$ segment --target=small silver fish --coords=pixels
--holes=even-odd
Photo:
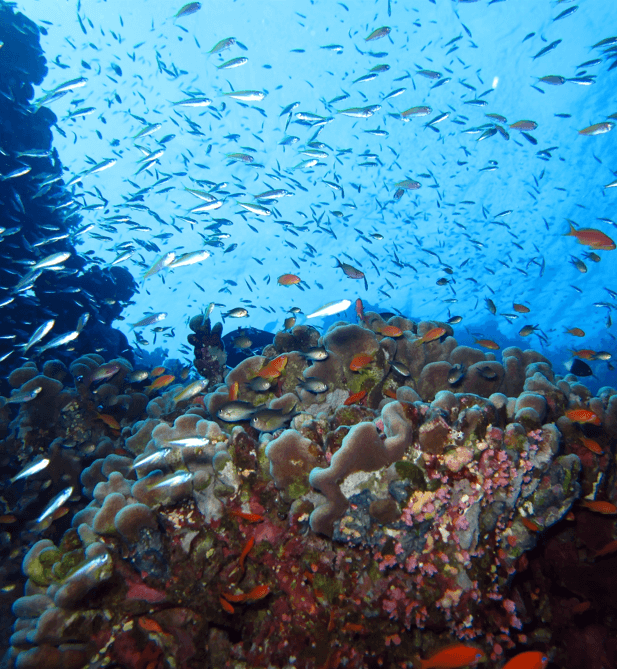
[[[23,345],[23,349],[22,353],[26,353],[33,345],[37,343],[41,340],[48,334],[55,324],[55,320],[51,319],[42,324],[33,334],[25,345]]]
[[[10,482],[13,483],[18,480],[31,476],[41,471],[46,468],[49,464],[50,460],[47,458],[43,458],[30,464],[23,468],[20,472],[10,479]]]
[[[135,461],[131,467],[131,469],[136,469],[143,466],[148,465],[158,464],[164,462],[171,453],[173,449],[170,447],[165,447],[145,457],[140,460]]]
[[[42,523],[44,520],[52,515],[59,509],[69,500],[73,493],[74,488],[71,485],[56,495],[49,503],[41,514],[36,520],[36,523]]]
[[[179,485],[186,483],[192,480],[193,474],[188,471],[184,471],[186,472],[181,472],[174,475],[171,478],[165,479],[154,485],[152,489],[156,489],[173,487]]]

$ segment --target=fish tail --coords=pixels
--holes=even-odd
[[[569,232],[562,236],[576,236],[576,229],[571,222],[569,222],[570,228]]]

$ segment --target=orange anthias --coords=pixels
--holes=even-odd
[[[475,339],[475,343],[485,348],[492,350],[498,350],[500,347],[497,343],[491,340],[487,339]]]
[[[570,410],[565,413],[566,417],[573,422],[580,423],[590,423],[596,425],[600,425],[601,421],[597,415],[591,411],[586,409],[573,409],[575,410]]]
[[[477,648],[463,644],[455,644],[439,651],[426,660],[422,660],[418,658],[417,666],[421,669],[456,669],[476,663],[484,657],[483,653]]]
[[[257,372],[257,376],[269,379],[273,379],[278,378],[287,365],[287,355],[282,355],[267,363],[262,369]]]
[[[153,378],[157,377],[163,374],[166,370],[167,369],[163,366],[158,366],[151,370],[150,375]]]
[[[571,350],[572,355],[581,359],[588,360],[592,360],[596,357],[596,352],[592,350],[588,349],[584,349],[580,350]]]
[[[585,337],[585,333],[581,328],[575,327],[573,328],[566,329],[566,333],[568,333],[574,336],[581,337]]]
[[[515,656],[504,665],[503,669],[543,669],[548,663],[549,659],[543,652],[537,651],[526,651]]]
[[[583,436],[578,437],[586,448],[595,454],[600,455],[604,452],[603,451],[599,444],[596,441]]]
[[[277,281],[280,285],[284,286],[288,286],[295,285],[301,282],[301,278],[296,275],[292,274],[285,274],[280,276]]]
[[[433,328],[425,333],[422,337],[414,342],[416,344],[422,344],[434,341],[438,339],[446,333],[446,329],[441,327],[436,327],[438,328]]]
[[[609,502],[605,501],[583,500],[582,504],[591,511],[607,515],[617,515],[617,507],[613,504]]]
[[[349,396],[343,403],[346,407],[360,402],[367,394],[367,390],[362,390]]]
[[[580,244],[588,246],[595,250],[614,250],[616,246],[614,241],[600,230],[587,228],[582,228],[576,229],[570,222],[570,231],[563,236],[574,236]]]
[[[103,421],[107,425],[111,428],[120,431],[121,427],[117,420],[112,416],[108,414],[97,414],[97,417]]]
[[[357,317],[360,322],[364,322],[364,317],[363,304],[361,298],[357,298],[356,302],[355,303],[355,308]]]
[[[365,367],[372,362],[373,358],[371,355],[361,353],[354,356],[350,363],[349,368],[352,371],[360,371]]]
[[[381,327],[378,331],[381,335],[388,337],[395,338],[401,337],[403,333],[401,329],[395,326],[391,325],[386,325]]]
[[[229,390],[229,401],[233,401],[237,400],[239,391],[239,382],[235,381],[232,385]]]
[[[157,390],[163,388],[172,383],[175,379],[175,375],[164,375],[158,377],[154,382],[144,389],[148,391],[153,390]]]
[[[249,513],[238,510],[232,510],[230,514],[245,521],[251,523],[255,523],[260,522],[264,520],[264,516],[259,514],[253,513]]]

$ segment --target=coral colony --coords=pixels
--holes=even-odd
[[[23,558],[25,593],[15,601],[11,655],[17,668],[117,666],[316,667],[411,666],[413,656],[428,654],[454,640],[472,643],[495,662],[514,649],[537,648],[539,642],[521,630],[534,614],[522,592],[512,592],[509,585],[544,531],[561,522],[581,494],[605,498],[606,447],[617,431],[616,390],[604,387],[595,398],[574,376],[558,377],[541,354],[507,347],[500,355],[458,345],[449,324],[392,318],[388,321],[369,311],[359,324],[337,322],[322,336],[309,325],[278,333],[263,355],[245,359],[217,385],[173,384],[155,391],[121,358],[107,362],[95,354],[80,357],[69,366],[50,360],[40,369],[30,361],[9,376],[16,397],[38,390],[34,398],[2,408],[6,444],[23,464],[47,457],[45,470],[15,481],[22,494],[49,498],[68,487],[73,491],[55,512],[30,526],[32,545]],[[201,337],[192,338],[198,360],[215,358]],[[65,532],[36,540],[36,534],[64,523]],[[598,452],[590,451],[586,434],[594,437]],[[219,367],[207,365],[215,380]],[[210,323],[198,324],[210,336]],[[255,378],[267,381],[256,391]]]

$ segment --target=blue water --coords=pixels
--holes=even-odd
[[[591,46],[617,34],[617,2],[579,0],[577,12],[555,22],[555,17],[576,4],[519,0],[465,3],[442,0],[356,2],[256,0],[205,2],[198,12],[173,20],[182,3],[160,1],[26,0],[16,6],[48,31],[41,38],[50,71],[37,96],[75,77],[87,77],[87,84],[48,104],[60,120],[54,142],[69,178],[106,159],[118,159],[114,167],[87,177],[74,189],[84,207],[109,201],[105,209],[82,211],[84,222],[96,225],[83,239],[79,252],[93,251],[97,262],[110,263],[119,255],[117,244],[141,239],[178,254],[202,249],[214,218],[228,219],[219,231],[229,235],[205,262],[140,279],[160,254],[138,246],[124,263],[142,287],[119,327],[135,341],[128,324],[153,311],[169,314],[159,325],[175,327],[175,336],[156,340],[176,358],[188,332],[185,322],[212,301],[217,303],[213,318],[234,307],[247,306],[249,318],[226,320],[225,332],[245,325],[272,331],[281,329],[288,308],[298,306],[306,315],[331,300],[363,298],[366,310],[398,311],[419,321],[464,316],[454,333],[460,343],[471,343],[474,336],[543,351],[561,372],[571,349],[615,350],[615,328],[608,319],[617,303],[606,289],[617,290],[616,251],[598,251],[599,262],[584,258],[589,249],[566,235],[569,219],[617,238],[617,188],[605,188],[617,175],[617,130],[592,137],[577,132],[617,112],[617,52]],[[265,218],[245,211],[235,202],[254,203],[253,196],[269,189],[285,189],[293,195],[265,205],[273,213]],[[183,189],[205,189],[225,182],[215,193],[225,204],[205,215],[188,213],[203,202]],[[300,154],[319,128],[326,156],[311,168],[293,168],[309,156]],[[499,132],[483,141],[464,131],[493,122],[486,114],[502,114],[509,141]],[[264,101],[240,103],[221,95],[234,89],[264,91]],[[346,278],[332,256],[364,270],[369,285]],[[208,96],[214,103],[207,108],[178,108],[173,103],[193,95]],[[590,86],[569,81],[557,86],[537,82],[547,75],[594,78]],[[381,105],[370,118],[349,118],[336,110]],[[297,112],[309,112],[332,120],[320,127],[298,124]],[[430,115],[403,121],[395,115],[420,104],[432,107]],[[507,126],[521,120],[535,121],[537,128],[528,132],[537,144]],[[605,362],[591,362],[601,384],[616,382]],[[422,187],[395,199],[396,181],[416,180]],[[154,164],[137,174],[145,152],[166,149]],[[281,287],[276,278],[288,272],[300,276],[301,286]],[[547,340],[516,334],[526,324],[538,325]],[[162,123],[157,133],[134,141],[143,123]],[[390,67],[371,81],[352,83],[381,63]],[[207,54],[220,41],[231,36],[238,42],[219,54]],[[384,25],[391,28],[389,36],[365,42],[370,32]],[[218,70],[217,66],[239,56],[249,60],[238,68]],[[104,219],[126,214],[142,231]],[[81,107],[95,107],[95,113],[71,120],[66,115]],[[250,154],[254,163],[230,162],[226,153]],[[153,334],[144,329],[145,350],[154,350]],[[588,271],[582,274],[570,261],[572,256],[584,261]],[[530,314],[516,314],[512,302],[527,304]],[[575,326],[585,331],[584,339],[564,333]],[[557,39],[562,41],[546,55],[533,57]],[[287,134],[299,138],[291,147],[279,144]],[[444,112],[450,116],[429,128],[425,124]],[[418,74],[419,69],[439,72],[439,80]],[[339,183],[345,194],[332,190],[323,180]],[[497,305],[495,316],[486,309],[486,297]],[[280,111],[298,101],[291,118]],[[349,98],[332,104],[326,102],[346,93]],[[151,211],[131,208],[129,198],[136,202]],[[385,129],[387,138],[365,132]],[[465,104],[476,98],[486,106]],[[441,276],[453,282],[437,286]],[[403,93],[384,99],[399,87]]]

